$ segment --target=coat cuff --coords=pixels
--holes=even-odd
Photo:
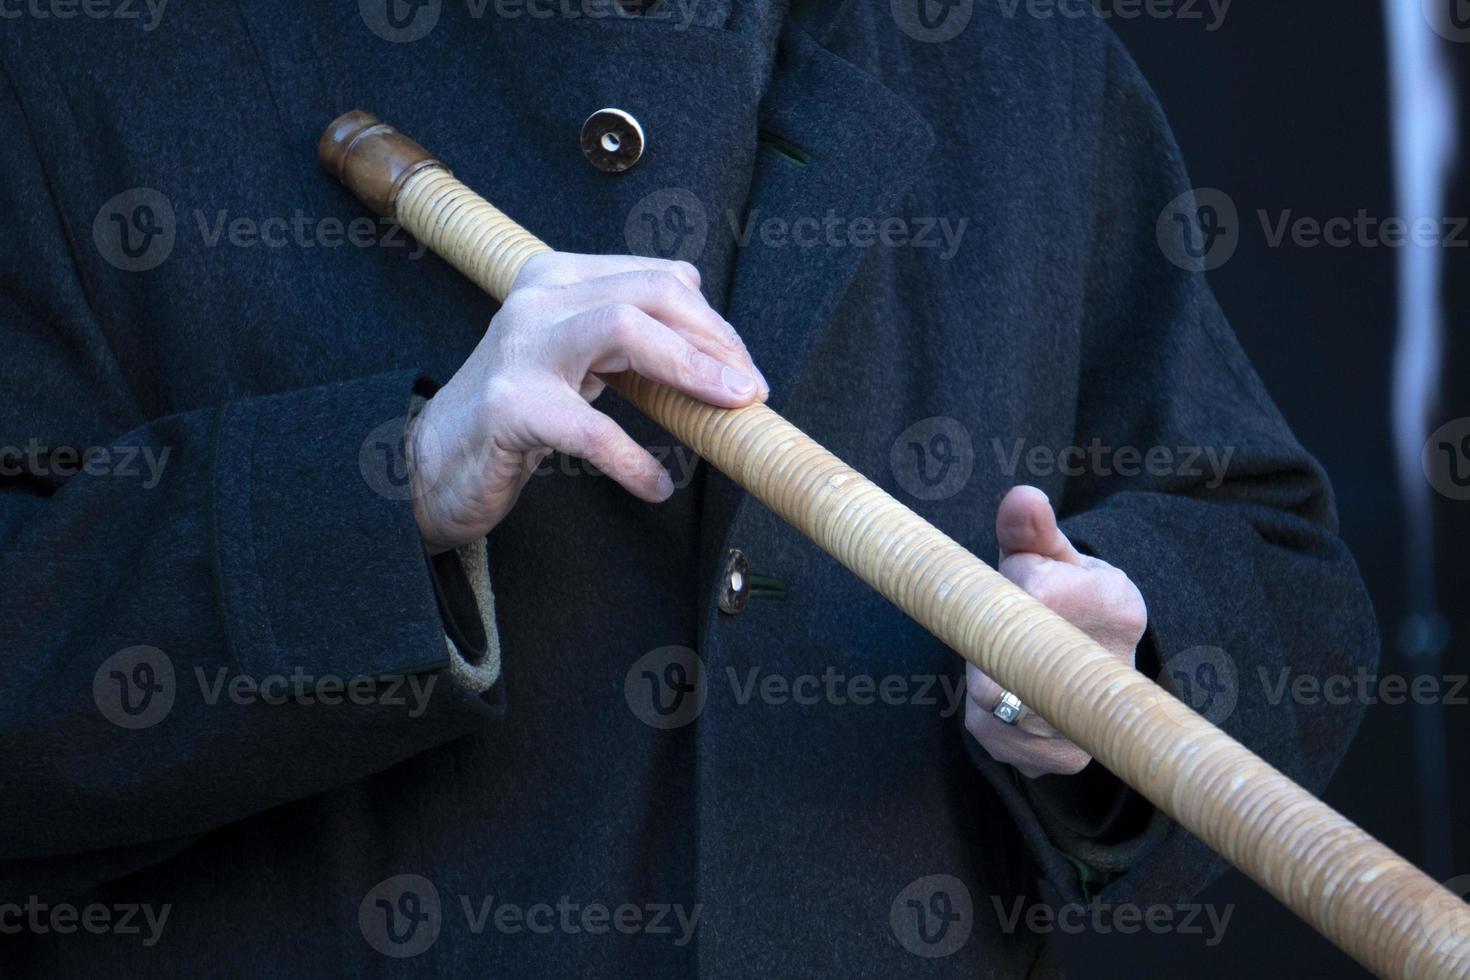
[[[450,664],[443,623],[412,508],[403,455],[403,433],[419,374],[406,371],[230,403],[220,409],[215,436],[213,514],[216,574],[233,652],[243,671],[257,676],[298,671],[320,678],[383,677],[443,669]]]

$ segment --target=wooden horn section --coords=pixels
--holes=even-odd
[[[1112,771],[1278,898],[1364,966],[1385,978],[1470,978],[1470,906],[1037,601],[763,404],[732,410],[710,406],[630,373],[610,380],[621,395],[828,552],[932,633],[1015,694]],[[372,206],[389,215],[498,300],[504,300],[526,259],[550,248],[452,176],[421,148],[364,112],[336,120],[321,139],[322,164]]]

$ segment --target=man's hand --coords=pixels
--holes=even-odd
[[[997,534],[1000,550],[999,572],[1132,666],[1148,615],[1141,594],[1125,573],[1101,560],[1079,554],[1058,527],[1054,513],[1045,494],[1033,487],[1017,486],[1001,502],[997,515]],[[965,726],[994,759],[1014,766],[1030,779],[1045,774],[1075,774],[1085,768],[1092,758],[1031,711],[1015,726],[1007,725],[992,714],[1002,692],[999,685],[973,665],[967,665]]]
[[[735,330],[703,299],[698,271],[690,264],[629,256],[596,256],[552,252],[530,258],[476,350],[408,426],[406,445],[415,519],[431,554],[451,549],[485,535],[505,517],[540,461],[554,449],[588,460],[635,495],[652,503],[668,499],[674,488],[664,468],[613,421],[589,405],[605,388],[598,375],[632,370],[708,403],[733,409],[766,397],[770,391]]]

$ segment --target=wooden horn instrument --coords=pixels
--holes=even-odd
[[[621,395],[812,540],[953,649],[1015,694],[1120,778],[1238,867],[1361,964],[1385,978],[1470,978],[1470,906],[1054,613],[762,403],[731,411],[711,406],[627,372],[608,381]],[[550,248],[462,183],[418,145],[368,113],[354,110],[333,121],[318,143],[322,166],[379,214],[391,217],[498,300],[503,302],[527,259]]]

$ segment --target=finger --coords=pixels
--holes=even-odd
[[[1014,767],[1030,779],[1045,774],[1074,774],[1081,771],[1091,760],[1091,756],[1084,750],[1064,738],[1033,735],[1017,727],[1007,725],[987,712],[966,711],[965,727],[988,754],[997,761]]]
[[[736,329],[711,307],[700,292],[666,270],[639,270],[622,272],[596,279],[585,280],[562,288],[559,301],[565,311],[578,312],[614,304],[625,303],[636,307],[663,323],[707,354],[757,379],[764,398],[769,389]]]
[[[966,663],[966,694],[973,707],[967,707],[967,712],[972,710],[992,716],[1004,690],[999,684],[974,665]],[[1032,710],[1028,710],[1016,725],[1010,726],[996,718],[998,724],[1036,737],[1049,738],[1061,737],[1058,731]]]
[[[650,453],[629,436],[609,417],[593,408],[573,393],[567,392],[564,400],[559,398],[539,418],[533,434],[536,441],[566,454],[587,460],[636,496],[651,502],[662,502],[672,495],[674,488],[668,473]]]
[[[637,307],[620,304],[598,308],[579,315],[562,328],[579,339],[573,343],[578,357],[572,371],[582,376],[567,379],[578,387],[588,371],[603,374],[632,370],[647,378],[675,388],[708,403],[729,408],[741,407],[759,398],[760,386],[753,376],[712,357]]]
[[[975,703],[976,707],[986,712],[991,712],[998,703],[1003,689],[995,681],[973,664],[966,662],[966,693],[968,698]]]
[[[1055,514],[1045,494],[1035,487],[1020,485],[1012,488],[1003,499],[997,511],[997,535],[1002,560],[1009,555],[1024,552],[1035,553],[1054,560],[1081,566],[1083,559],[1057,525]]]
[[[666,272],[675,276],[693,290],[698,291],[701,285],[701,276],[697,268],[688,262],[630,255],[599,255],[562,252],[549,252],[534,256],[524,264],[516,281],[515,286],[547,286],[568,285],[583,281],[636,271]]]

